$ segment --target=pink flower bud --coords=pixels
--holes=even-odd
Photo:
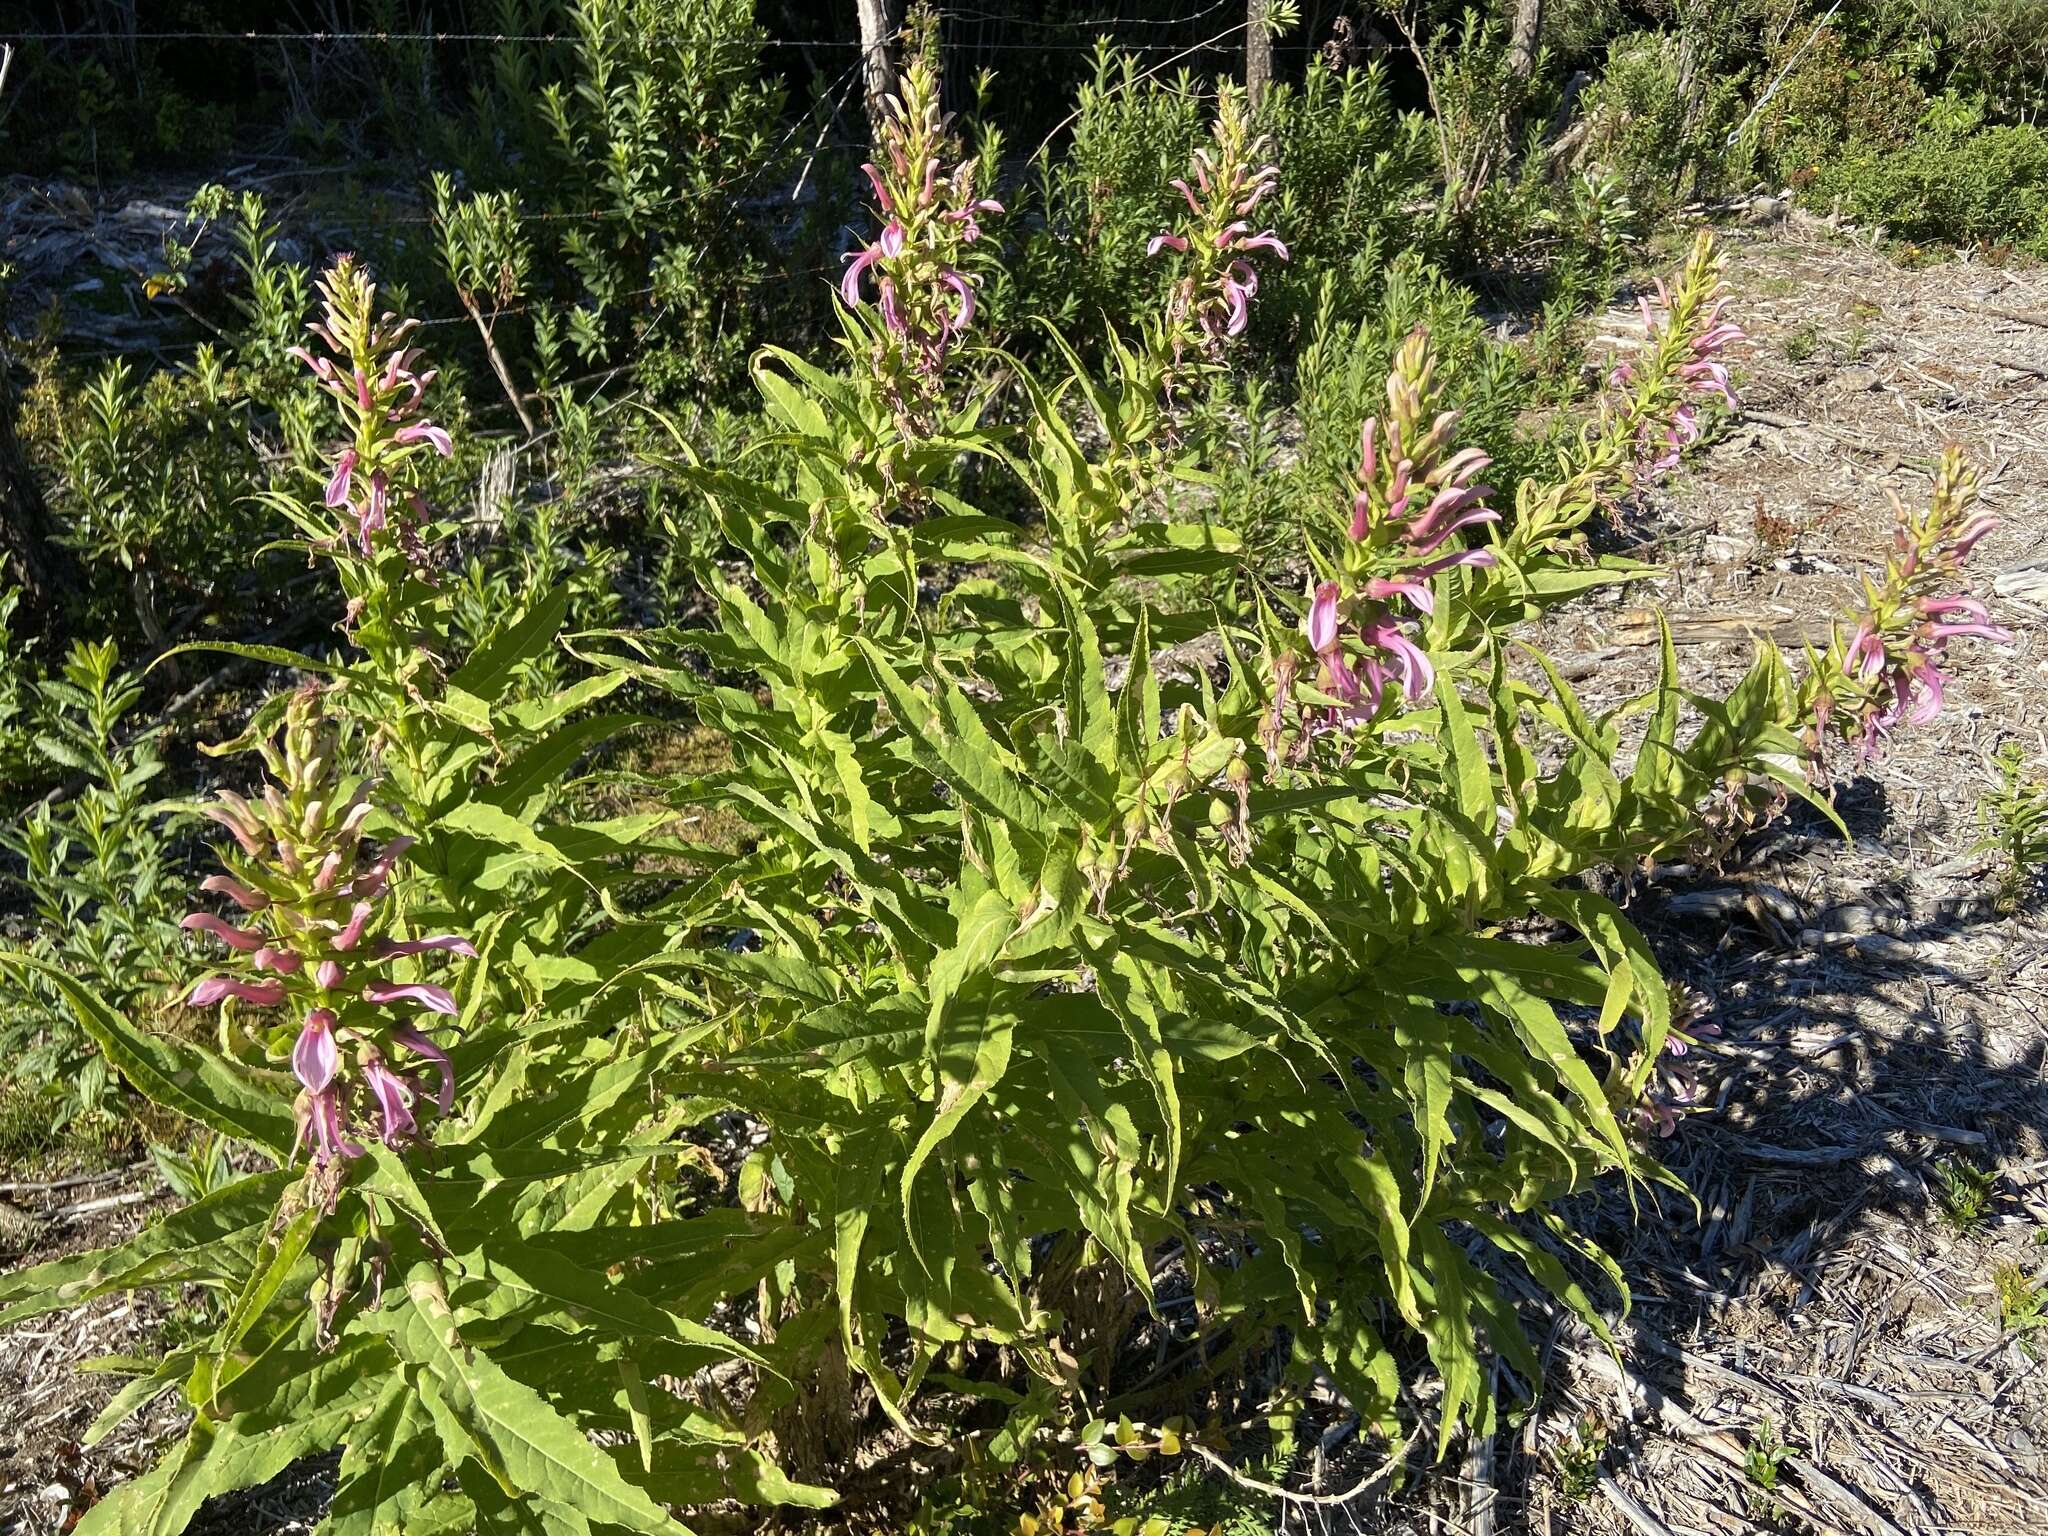
[[[228,977],[209,977],[194,986],[187,1000],[188,1006],[203,1007],[214,1005],[225,998],[232,997],[251,1006],[268,1007],[283,1003],[285,992],[282,982],[270,981],[250,982]]]
[[[244,952],[254,952],[263,946],[264,936],[256,932],[231,926],[215,915],[201,912],[193,912],[181,920],[180,927],[186,931],[203,931],[235,949]]]

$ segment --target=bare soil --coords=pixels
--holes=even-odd
[[[1635,885],[1629,903],[1673,973],[1709,997],[1719,1034],[1696,1051],[1702,1098],[1659,1152],[1698,1203],[1661,1189],[1634,1221],[1619,1191],[1573,1202],[1569,1219],[1617,1253],[1634,1295],[1616,1360],[1575,1325],[1558,1322],[1544,1343],[1552,1368],[1540,1403],[1435,1470],[1412,1458],[1401,1487],[1339,1502],[1272,1501],[1274,1528],[1319,1532],[1744,1533],[2015,1533],[2048,1530],[2048,1334],[2003,1329],[1992,1276],[2002,1262],[2048,1285],[2048,970],[2040,913],[1998,914],[1975,812],[2000,742],[2016,737],[2048,764],[2048,271],[1953,260],[1914,269],[1822,225],[1781,223],[1731,236],[1732,313],[1751,333],[1736,355],[1747,412],[1638,512],[1625,534],[1667,573],[1570,609],[1540,635],[1594,706],[1639,693],[1655,679],[1654,610],[1671,619],[1691,683],[1724,688],[1750,661],[1752,633],[1817,640],[1890,536],[1889,497],[1924,499],[1942,442],[1960,441],[1982,476],[1982,499],[2005,520],[1973,560],[2014,645],[1958,644],[1947,713],[1837,790],[1851,842],[1804,812],[1780,819],[1716,867],[1670,867]],[[96,1354],[143,1351],[176,1321],[177,1297],[105,1300],[0,1337],[0,1529],[36,1536],[65,1529],[71,1510],[140,1467],[181,1422],[165,1398],[94,1449],[78,1442],[119,1381],[76,1369]],[[0,1195],[35,1218],[11,1250],[25,1263],[124,1235],[162,1205],[152,1200],[63,1215],[83,1200],[149,1188],[139,1177],[84,1189]],[[326,1467],[316,1463],[208,1515],[215,1532],[309,1530],[324,1500]],[[1938,1198],[1949,1163],[1991,1175],[1986,1213],[1959,1228]],[[1744,1469],[1754,1447],[1785,1445],[1772,1488]],[[1340,1491],[1353,1480],[1333,1459],[1322,1487]]]

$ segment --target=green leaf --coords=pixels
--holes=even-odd
[[[400,1356],[429,1376],[462,1440],[448,1446],[450,1460],[473,1455],[507,1494],[540,1499],[598,1521],[636,1531],[677,1532],[685,1530],[641,1490],[624,1480],[612,1460],[532,1389],[506,1375],[485,1350],[463,1340],[433,1265],[424,1261],[413,1267],[405,1283],[411,1305],[389,1321],[390,1337]]]
[[[470,696],[487,706],[496,703],[517,668],[548,651],[566,615],[569,597],[567,586],[560,584],[529,605],[518,620],[499,629],[475,649],[465,663],[449,678],[449,691]]]
[[[638,714],[616,713],[591,717],[562,726],[531,746],[501,772],[482,797],[498,807],[515,811],[553,786],[587,750],[627,730],[653,721],[653,717]]]
[[[167,1215],[124,1244],[55,1260],[0,1276],[0,1304],[13,1303],[0,1312],[0,1324],[76,1305],[112,1290],[174,1283],[186,1277],[221,1278],[253,1252],[257,1240],[249,1235],[266,1228],[283,1192],[298,1179],[295,1171],[285,1170],[253,1175],[218,1190],[194,1204]]]
[[[218,641],[193,641],[173,646],[155,658],[149,665],[146,672],[181,654],[203,652],[232,655],[243,659],[260,661],[272,666],[330,676],[345,676],[347,669],[336,663],[321,660],[284,648],[266,645]]]
[[[350,1438],[341,1462],[336,1486],[320,1536],[411,1536],[422,1527],[421,1511],[433,1496],[445,1461],[428,1409],[417,1391],[411,1370],[393,1372],[369,1417]]]
[[[109,1061],[139,1092],[154,1102],[222,1132],[258,1145],[282,1161],[288,1160],[298,1137],[281,1077],[279,1089],[267,1090],[252,1084],[246,1071],[197,1045],[143,1032],[109,1006],[96,992],[55,964],[17,950],[0,951],[0,972],[14,967],[34,974],[56,989]]]
[[[628,1337],[644,1336],[671,1340],[711,1351],[721,1357],[742,1359],[766,1369],[766,1362],[758,1353],[716,1330],[666,1312],[625,1287],[611,1283],[603,1274],[582,1268],[560,1252],[507,1237],[486,1242],[473,1258],[463,1260],[465,1267],[486,1278],[498,1292],[524,1296],[547,1305],[571,1322]]]

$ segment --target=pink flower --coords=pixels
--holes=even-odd
[[[1434,594],[1424,581],[1412,578],[1391,580],[1380,578],[1370,578],[1363,589],[1369,598],[1383,602],[1397,596],[1406,597],[1422,614],[1434,613]]]
[[[249,912],[261,911],[270,904],[270,898],[227,875],[215,875],[202,880],[199,888],[203,891],[225,895]]]
[[[960,307],[951,322],[951,329],[956,332],[963,331],[971,324],[975,311],[974,293],[969,279],[957,271],[948,270],[939,276],[941,285],[952,289],[960,298]]]
[[[849,253],[849,265],[841,278],[840,293],[845,303],[850,307],[858,307],[863,301],[860,290],[860,276],[879,259],[879,253],[872,245],[857,253]]]
[[[353,949],[360,939],[364,929],[374,909],[370,900],[362,900],[354,903],[349,920],[336,934],[329,944],[332,949],[345,953]]]
[[[1324,656],[1336,647],[1338,632],[1338,605],[1342,590],[1336,581],[1325,581],[1316,588],[1305,624],[1306,634],[1312,651],[1319,656]]]
[[[337,459],[331,476],[325,490],[325,505],[331,508],[340,508],[348,503],[352,475],[359,458],[355,450],[351,448],[344,451]]]
[[[330,1163],[338,1156],[351,1159],[364,1156],[364,1148],[346,1136],[339,1096],[333,1085],[318,1092],[307,1091],[301,1094],[295,1113],[299,1123],[298,1146],[310,1145],[313,1160],[322,1165]]]
[[[391,1040],[433,1063],[438,1071],[440,1085],[437,1101],[440,1112],[444,1117],[452,1111],[454,1077],[451,1063],[446,1053],[421,1031],[408,1027],[400,1027],[391,1031]]]
[[[345,984],[347,973],[342,965],[331,959],[320,961],[314,972],[315,983],[324,991],[336,991]]]
[[[244,952],[253,952],[263,947],[264,940],[262,935],[254,931],[233,927],[214,914],[194,912],[181,919],[180,928],[186,931],[204,931],[234,949]]]
[[[442,458],[452,457],[452,441],[449,434],[443,429],[430,423],[421,422],[402,427],[395,435],[394,442],[402,446],[423,441],[429,443]]]
[[[424,983],[399,983],[373,982],[365,987],[362,995],[365,1001],[373,1003],[415,1002],[433,1012],[448,1015],[457,1014],[459,1009],[451,993],[441,986]]]
[[[1183,253],[1190,248],[1186,238],[1178,234],[1166,232],[1154,236],[1147,245],[1147,256],[1156,256],[1163,248]]]
[[[333,1080],[338,1066],[338,1047],[333,1032],[337,1017],[330,1009],[316,1008],[308,1012],[292,1054],[293,1072],[305,1087],[315,1093],[325,1090]]]
[[[1360,635],[1365,644],[1386,653],[1390,659],[1390,673],[1401,680],[1405,695],[1411,703],[1419,701],[1432,690],[1434,677],[1433,666],[1427,655],[1409,639],[1399,624],[1384,615],[1362,625]]]
[[[456,935],[440,935],[432,937],[403,941],[379,940],[373,952],[376,959],[381,960],[413,956],[431,952],[445,952],[475,959],[477,953],[470,941]]]
[[[379,1058],[365,1062],[362,1070],[367,1085],[380,1106],[384,1123],[382,1138],[387,1146],[396,1148],[417,1136],[417,1125],[410,1108],[412,1090],[402,1079],[388,1069]]]
[[[217,976],[204,979],[195,985],[187,999],[188,1006],[199,1007],[211,1006],[225,998],[232,997],[251,1006],[265,1007],[276,1006],[285,1000],[285,988],[281,982],[271,981],[246,982],[235,978]]]
[[[863,163],[860,168],[871,184],[879,210],[886,214],[892,211],[892,200],[878,168],[872,163]]]

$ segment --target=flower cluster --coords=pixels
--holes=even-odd
[[[425,516],[424,502],[406,467],[409,460],[429,450],[446,458],[453,452],[449,433],[421,415],[426,387],[437,377],[435,370],[418,371],[419,351],[407,342],[418,321],[376,311],[376,284],[353,256],[342,255],[317,284],[323,300],[323,318],[307,328],[333,356],[321,356],[304,347],[292,348],[337,402],[351,427],[350,441],[334,459],[323,502],[341,521],[336,538],[354,541],[364,558],[375,554],[386,538],[414,562],[420,557],[417,528]]]
[[[1866,759],[1875,754],[1890,731],[1903,721],[1924,725],[1940,712],[1947,681],[1942,665],[1949,640],[1966,636],[2007,643],[2012,634],[1992,624],[1985,603],[1969,593],[1962,569],[1975,545],[1998,524],[1994,517],[1973,507],[1977,480],[1952,445],[1943,454],[1927,510],[1916,514],[1895,503],[1897,518],[1894,545],[1882,582],[1864,581],[1864,603],[1848,635],[1837,624],[1825,656],[1810,656],[1811,747],[1818,758],[1824,733],[1837,730]]]
[[[275,1025],[264,1041],[275,1058],[287,1055],[302,1087],[296,1106],[301,1139],[319,1165],[363,1154],[349,1132],[359,1109],[381,1111],[383,1141],[396,1148],[420,1135],[413,1106],[429,1096],[444,1117],[453,1106],[454,1077],[447,1054],[421,1029],[418,1012],[453,1016],[458,1007],[447,987],[390,975],[392,963],[437,954],[475,957],[474,947],[460,936],[390,937],[384,896],[411,839],[394,837],[372,855],[363,846],[375,781],[345,782],[338,766],[339,733],[326,719],[317,685],[293,695],[277,740],[259,746],[272,780],[254,802],[226,789],[204,813],[232,833],[237,851],[223,855],[228,872],[202,881],[201,889],[225,897],[244,913],[240,926],[208,911],[185,917],[183,927],[218,940],[241,960],[242,973],[209,976],[190,989],[188,1005],[206,1008],[228,1000],[262,1010],[290,1007],[297,1022]],[[439,1079],[433,1092],[395,1066],[399,1049],[432,1064]]]
[[[973,321],[976,305],[973,279],[960,269],[963,250],[981,237],[980,215],[1004,212],[1001,203],[978,193],[979,162],[971,157],[959,160],[949,173],[942,164],[955,150],[950,138],[951,116],[942,113],[934,18],[923,12],[913,19],[911,43],[897,93],[885,98],[878,162],[861,166],[873,189],[877,215],[886,221],[874,242],[850,257],[839,288],[849,308],[864,304],[866,282],[872,281],[881,320],[894,345],[878,362],[885,377],[906,368],[911,378],[893,381],[917,395],[929,396],[954,341]]]
[[[1258,271],[1247,257],[1264,250],[1287,262],[1289,250],[1272,228],[1254,233],[1250,215],[1278,184],[1278,167],[1265,159],[1271,152],[1268,138],[1252,134],[1241,94],[1227,86],[1220,95],[1214,149],[1197,148],[1191,162],[1192,185],[1182,178],[1170,182],[1186,202],[1190,219],[1178,229],[1158,233],[1148,244],[1149,256],[1170,250],[1182,256],[1182,274],[1168,303],[1168,331],[1177,361],[1197,335],[1210,351],[1247,328],[1250,302],[1259,289]]]
[[[1716,398],[1730,410],[1740,409],[1722,353],[1746,334],[1723,316],[1727,296],[1711,241],[1702,234],[1673,285],[1656,279],[1654,304],[1647,295],[1638,298],[1645,331],[1645,355],[1638,363],[1622,362],[1611,371],[1609,385],[1632,392],[1619,414],[1626,427],[1620,436],[1634,445],[1637,477],[1650,480],[1675,468],[1684,449],[1702,436],[1701,407]]]
[[[1387,414],[1364,422],[1356,486],[1334,575],[1314,584],[1304,627],[1321,691],[1345,702],[1345,714],[1366,718],[1376,712],[1388,683],[1396,683],[1411,703],[1429,693],[1434,673],[1427,654],[1412,638],[1417,616],[1435,612],[1434,577],[1453,568],[1483,568],[1496,563],[1492,550],[1462,546],[1459,531],[1500,520],[1486,502],[1493,488],[1475,481],[1492,460],[1477,448],[1450,451],[1460,413],[1441,408],[1442,396],[1426,329],[1418,327],[1402,345],[1387,381]]]

